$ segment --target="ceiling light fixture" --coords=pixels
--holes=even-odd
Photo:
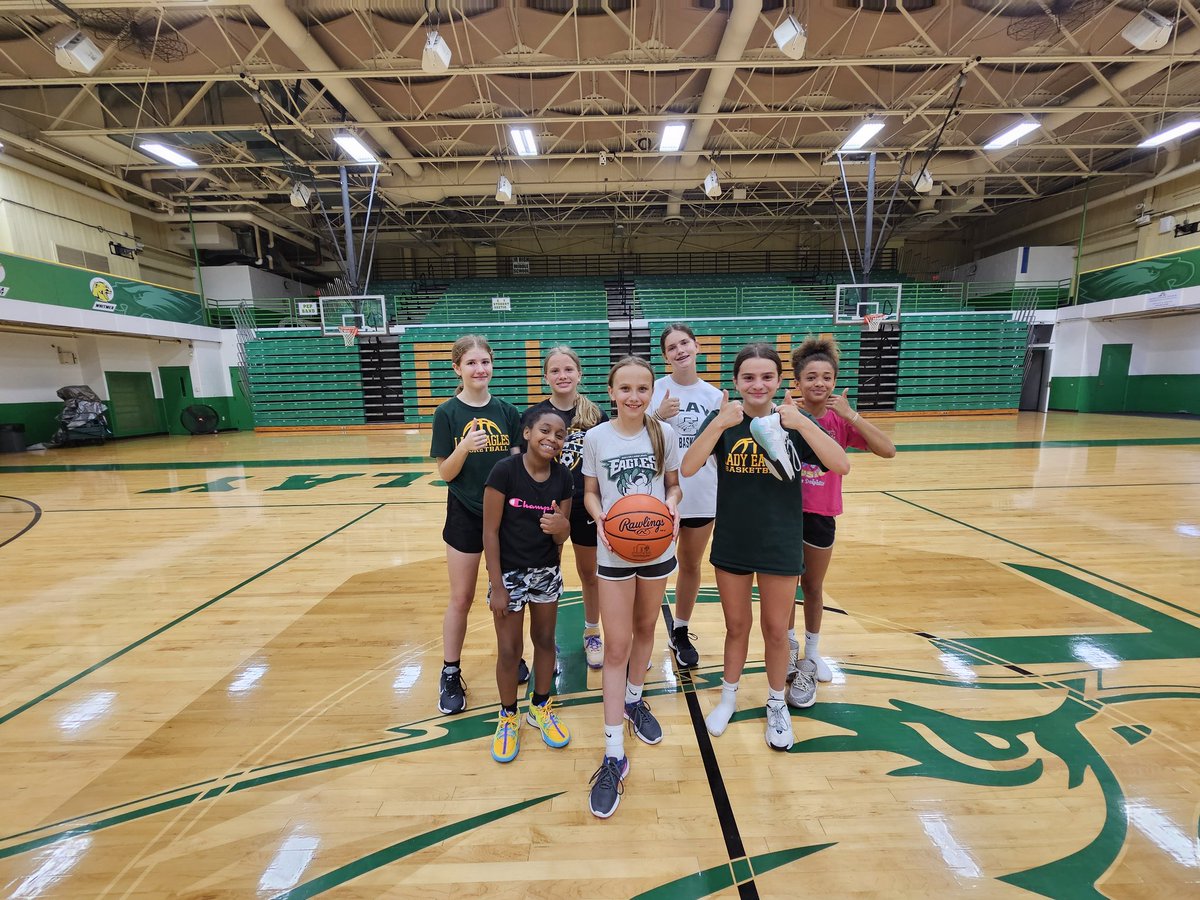
[[[537,148],[532,127],[510,127],[510,136],[517,154],[522,157],[531,157],[537,155]]]
[[[673,153],[678,151],[682,148],[686,132],[686,125],[679,123],[670,123],[664,126],[658,150],[665,153]]]
[[[1137,49],[1147,51],[1160,49],[1166,45],[1170,38],[1173,28],[1173,21],[1150,9],[1146,8],[1141,10],[1121,31],[1121,36]]]
[[[1011,126],[994,137],[984,145],[983,149],[988,150],[1003,149],[1018,142],[1024,136],[1040,128],[1040,123],[1032,120],[1023,120]]]
[[[711,199],[715,199],[721,196],[722,190],[719,180],[717,171],[714,167],[706,177],[703,183],[703,187],[706,195]]]
[[[498,202],[509,203],[512,201],[512,185],[510,179],[503,175],[501,175],[498,180],[495,197]]]
[[[862,148],[884,128],[884,122],[868,119],[858,126],[843,143],[840,148],[841,151],[856,151]]]
[[[421,67],[423,71],[433,74],[439,74],[448,70],[452,56],[449,46],[436,30],[430,30],[422,54]]]
[[[791,59],[801,59],[805,53],[807,38],[805,27],[798,22],[794,16],[790,15],[773,31],[774,40],[781,51]]]
[[[1193,119],[1178,123],[1172,127],[1159,132],[1148,137],[1138,144],[1139,148],[1157,147],[1200,130],[1200,119]]]
[[[164,161],[183,168],[198,168],[198,163],[174,149],[161,143],[153,142],[145,142],[140,145],[140,149]]]
[[[339,132],[334,134],[333,138],[340,148],[357,163],[371,165],[379,165],[379,160],[375,155],[357,135],[351,132]]]

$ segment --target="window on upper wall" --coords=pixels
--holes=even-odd
[[[62,245],[55,245],[57,258],[60,263],[108,273],[111,271],[107,256],[86,251]]]

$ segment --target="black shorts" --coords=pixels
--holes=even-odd
[[[674,571],[677,565],[676,557],[673,557],[665,561],[653,564],[624,567],[617,567],[598,565],[597,570],[598,578],[609,581],[625,581],[636,577],[646,580],[653,580],[666,578]]]
[[[680,528],[700,529],[706,527],[714,521],[715,517],[689,517],[680,519]]]
[[[584,547],[596,547],[598,542],[596,521],[592,520],[583,504],[582,498],[577,498],[572,504],[570,520],[570,539],[573,545]]]
[[[803,516],[803,543],[816,549],[831,549],[835,543],[836,517],[805,512]]]
[[[483,552],[483,516],[475,513],[467,507],[452,493],[448,493],[446,519],[442,534],[443,540],[447,545],[460,552],[470,554],[478,554]]]

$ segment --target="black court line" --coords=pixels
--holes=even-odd
[[[690,670],[676,667],[704,767],[731,865],[736,861],[746,859],[746,852],[706,725]],[[737,885],[739,896],[747,900],[760,897],[755,882],[752,878]],[[664,600],[662,607],[663,618],[669,634],[673,627],[673,618],[668,605]],[[736,884],[736,871],[733,877]]]
[[[33,512],[33,517],[19,532],[0,542],[0,548],[1,548],[15,541],[34,527],[38,522],[42,516],[42,510],[40,506],[34,502],[26,499],[5,495],[0,495],[0,499],[6,499],[25,504],[31,508]]]
[[[997,491],[1093,489],[1117,488],[1172,487],[1200,485],[1200,482],[1173,482],[1151,482],[1108,484],[1014,485],[965,486],[961,487],[919,488],[900,487],[876,489],[848,490],[843,488],[842,494],[856,494],[860,495],[884,493],[891,491],[901,491],[905,493]]]

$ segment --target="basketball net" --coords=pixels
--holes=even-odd
[[[863,317],[863,324],[870,332],[878,332],[886,318],[886,314],[878,313],[873,314],[868,314]]]
[[[359,332],[358,326],[349,326],[343,325],[338,327],[338,331],[342,334],[344,342],[344,346],[349,347],[354,345],[356,337]]]

